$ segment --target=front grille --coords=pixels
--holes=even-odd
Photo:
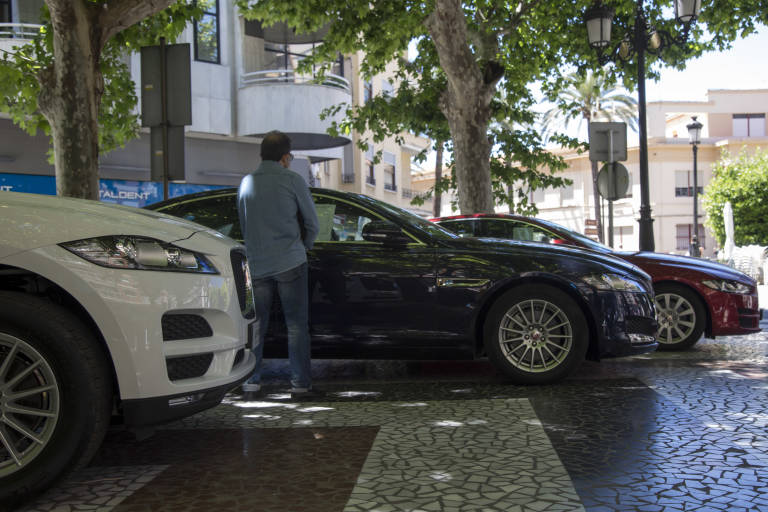
[[[199,377],[203,376],[208,370],[213,359],[213,353],[205,353],[196,355],[171,358],[166,359],[167,372],[170,380],[174,381]]]
[[[233,249],[230,255],[238,300],[241,311],[244,318],[250,319],[255,316],[255,312],[252,301],[252,294],[246,255],[240,249]]]
[[[170,341],[186,339],[211,337],[213,333],[212,329],[206,319],[201,316],[192,314],[165,314],[162,318],[162,323],[163,341]]]
[[[233,365],[233,368],[236,367],[243,361],[245,353],[244,354],[244,349],[239,349],[237,353],[236,354]]]
[[[740,327],[745,328],[756,328],[759,326],[760,312],[757,310],[742,308],[738,308],[739,319],[739,323]]]
[[[739,323],[740,327],[745,328],[756,328],[758,324],[755,318],[745,317],[739,317]]]
[[[626,320],[626,332],[630,334],[642,334],[650,336],[656,336],[657,324],[654,318],[635,316],[628,316]]]

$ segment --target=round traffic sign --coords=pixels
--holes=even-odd
[[[626,197],[629,187],[629,173],[625,166],[617,162],[604,164],[598,174],[598,191],[603,198],[612,201]]]

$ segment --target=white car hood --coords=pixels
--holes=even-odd
[[[138,208],[107,204],[96,201],[24,193],[0,192],[0,257],[49,245],[86,238],[109,235],[140,235],[171,242],[188,238],[197,232],[211,230],[197,224],[177,218]]]

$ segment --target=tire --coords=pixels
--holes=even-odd
[[[25,500],[31,499],[69,472],[86,464],[93,456],[103,440],[110,419],[112,400],[112,382],[105,351],[89,329],[67,310],[38,297],[20,293],[0,292],[0,510],[10,510]]]
[[[494,365],[514,382],[520,384],[546,384],[565,378],[578,368],[583,361],[588,347],[588,327],[582,312],[574,300],[558,289],[547,285],[523,285],[507,292],[499,298],[489,311],[484,330],[484,342],[487,354]]]
[[[683,286],[672,284],[661,284],[654,287],[656,312],[659,325],[657,340],[659,342],[658,351],[678,351],[688,349],[697,343],[701,337],[705,328],[706,318],[705,306],[702,301],[694,292]]]

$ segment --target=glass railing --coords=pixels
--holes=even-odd
[[[281,69],[265,70],[243,74],[241,77],[241,86],[252,85],[285,84],[310,84],[327,86],[342,89],[351,94],[351,86],[349,81],[342,76],[331,74],[327,74],[321,78],[318,76],[298,73],[293,70]]]
[[[38,24],[18,23],[0,23],[0,38],[32,39],[39,33],[42,26]]]
[[[408,188],[401,188],[401,192],[402,198],[407,199],[412,199],[417,197],[421,197],[421,199],[426,203],[433,201],[433,197],[425,197],[425,192],[420,192],[416,190]]]

